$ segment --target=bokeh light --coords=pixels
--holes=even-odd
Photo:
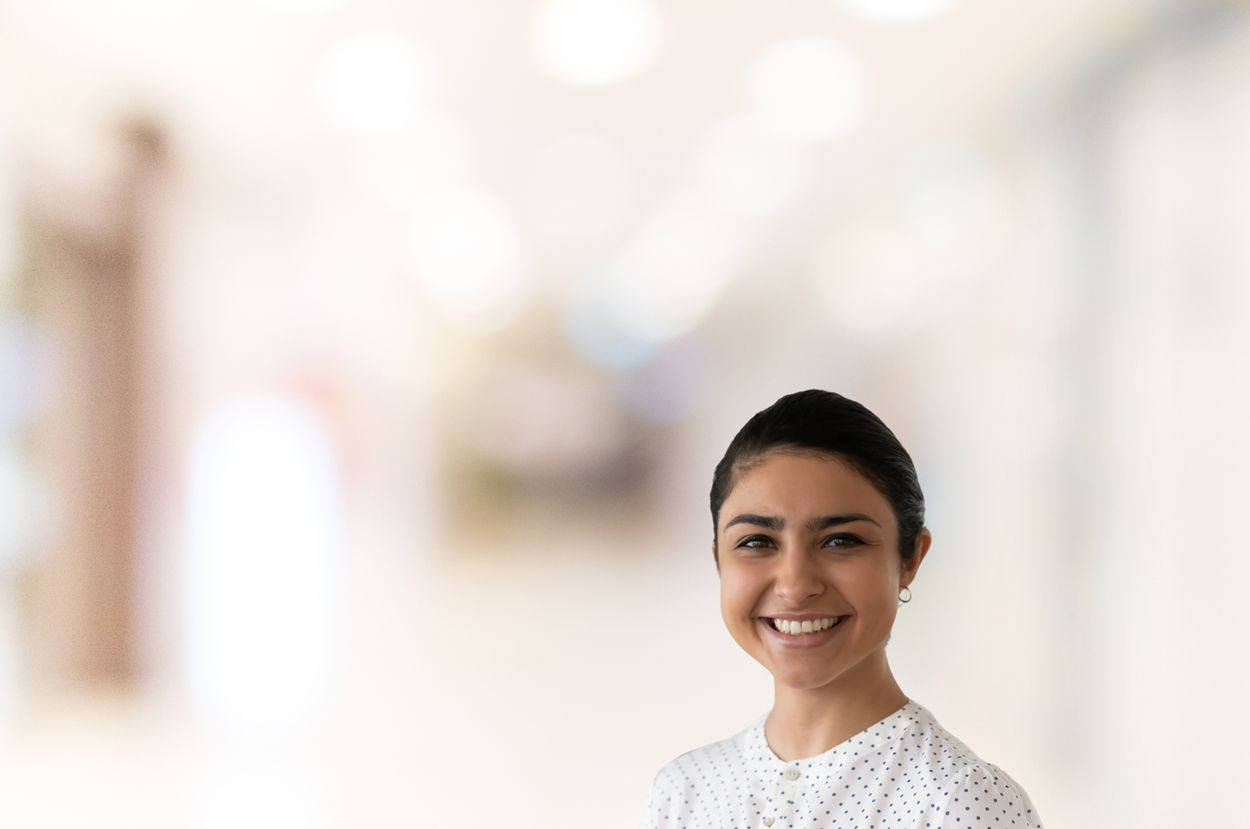
[[[656,340],[641,337],[626,330],[613,312],[604,272],[595,272],[578,284],[571,293],[562,317],[562,333],[577,354],[590,363],[613,370],[626,370],[642,364],[660,350],[662,344]]]
[[[405,246],[408,262],[420,283],[437,306],[450,314],[491,326],[510,320],[522,310],[528,287],[528,274],[520,235],[507,211],[497,198],[484,191],[463,187],[430,192],[417,203],[407,220]]]
[[[468,166],[465,141],[460,130],[448,119],[433,112],[420,112],[408,128],[400,132],[365,139],[360,146],[359,169],[363,189],[380,204],[396,210],[412,209],[429,191],[448,188],[462,183]]]
[[[433,71],[430,59],[409,37],[395,32],[374,32],[355,36],[338,44],[323,59],[316,78],[315,98],[319,111],[330,125],[349,134],[370,135],[396,132],[415,125],[422,108],[429,102],[433,87]]]
[[[867,73],[859,58],[845,47],[826,38],[810,36],[792,39],[772,46],[759,55],[749,68],[745,83],[746,95],[749,103],[765,128],[786,139],[802,142],[825,140],[848,133],[863,120],[867,106],[869,89]]]
[[[602,274],[609,311],[621,330],[639,339],[663,341],[675,338],[694,329],[705,317],[735,274],[740,253],[749,241],[734,224],[727,222],[706,207],[696,194],[677,193],[650,218],[638,235]]]
[[[187,657],[191,689],[205,717],[243,732],[280,730],[298,725],[323,710],[334,685],[340,636],[341,502],[338,459],[332,436],[320,415],[308,404],[286,395],[240,397],[208,413],[198,425],[191,447],[187,476]]]
[[[999,183],[990,162],[973,146],[959,141],[936,141],[921,146],[906,158],[893,185],[877,200],[869,202],[853,220],[843,224],[817,250],[812,277],[821,308],[844,330],[862,335],[894,335],[939,312],[982,274],[986,263],[994,253],[1005,218]]]
[[[650,0],[544,0],[534,19],[532,46],[539,63],[556,78],[572,84],[590,86],[617,83],[636,75],[648,66],[659,51],[662,37],[662,23],[658,12]]]

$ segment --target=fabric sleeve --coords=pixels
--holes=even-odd
[[[663,769],[655,777],[652,784],[642,818],[639,825],[639,829],[668,829],[672,826],[677,826],[670,821],[673,803],[672,792],[672,781],[667,773],[667,769]]]
[[[964,829],[984,827],[1007,827],[1011,829],[1043,829],[1040,818],[1028,795],[1010,776],[992,764],[979,763],[970,767],[964,779],[952,788],[946,801],[935,803],[918,824],[929,829]]]

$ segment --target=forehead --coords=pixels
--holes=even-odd
[[[888,502],[876,487],[852,466],[836,456],[780,451],[766,455],[740,472],[734,486],[721,509],[720,520],[723,525],[742,511],[779,516],[810,517],[852,512],[863,513],[878,519],[885,526],[893,523],[893,512]]]

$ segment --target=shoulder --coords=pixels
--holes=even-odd
[[[656,784],[670,787],[697,786],[701,784],[714,784],[716,780],[749,767],[752,753],[752,739],[764,720],[762,716],[758,721],[732,737],[684,753],[663,767],[655,778]]]
[[[1028,796],[1015,780],[995,765],[981,761],[969,767],[962,780],[958,781],[947,804],[942,826],[946,826],[952,817],[959,819],[950,825],[965,826],[979,819],[993,823],[997,821],[1010,825],[1035,829],[1042,829],[1042,823],[1036,809]]]
[[[924,799],[940,820],[935,826],[956,826],[975,825],[978,818],[992,824],[1000,820],[1008,825],[1041,829],[1042,825],[1033,804],[1019,784],[1000,768],[978,757],[970,748],[940,725],[926,709],[914,703],[913,722],[901,741],[898,749],[904,758],[899,769],[911,777],[910,783],[917,795],[923,792]]]
[[[642,827],[681,827],[690,825],[690,821],[716,811],[725,792],[743,787],[751,769],[756,738],[764,720],[762,716],[757,722],[732,737],[686,752],[665,765],[654,778],[649,795]]]
[[[900,739],[899,751],[907,756],[906,763],[912,772],[936,780],[947,780],[959,777],[967,770],[984,762],[965,744],[941,726],[929,711],[917,703],[909,702],[900,713],[909,721],[906,730]]]

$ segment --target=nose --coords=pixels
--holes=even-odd
[[[792,548],[784,553],[780,558],[774,584],[774,593],[787,602],[797,605],[824,592],[825,586],[818,573],[811,556],[801,549]]]

